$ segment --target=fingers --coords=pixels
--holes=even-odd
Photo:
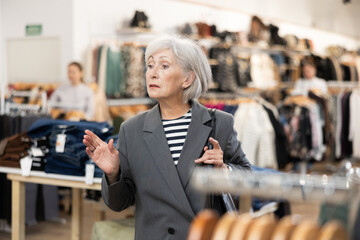
[[[200,158],[195,160],[194,162],[197,163],[212,164],[216,166],[222,166],[223,164],[223,153],[220,146],[218,141],[210,137],[209,140],[214,147],[213,149],[209,150],[207,145],[204,148],[204,155]]]
[[[221,148],[218,141],[210,137],[209,140],[213,146],[213,149],[221,149]]]
[[[108,144],[108,149],[109,149],[111,153],[116,153],[117,150],[114,146],[114,140],[112,139],[111,138]]]
[[[212,164],[215,162],[223,162],[223,158],[222,154],[216,153],[209,153],[209,151],[207,151],[202,157],[195,160],[195,163],[200,163],[202,162]]]
[[[94,154],[91,150],[90,152],[90,150],[87,146],[86,151],[86,152],[90,158],[93,158]]]
[[[98,136],[91,131],[89,130],[85,130],[85,133],[83,143],[88,147],[90,151],[94,151],[97,147],[101,145],[103,142]]]
[[[221,167],[223,164],[223,160],[221,159],[215,160],[217,159],[208,159],[198,158],[200,159],[196,159],[195,162],[195,163],[199,164],[201,163],[214,165],[216,167]]]

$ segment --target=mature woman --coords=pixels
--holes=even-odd
[[[196,165],[205,164],[212,164],[218,168],[240,168],[249,169],[250,165],[241,149],[240,144],[237,139],[237,134],[233,128],[233,119],[231,115],[220,111],[216,111],[216,126],[215,139],[209,138],[211,129],[207,123],[212,119],[207,109],[194,100],[207,90],[208,83],[211,78],[211,71],[206,57],[199,46],[190,40],[176,37],[167,37],[155,40],[148,45],[145,55],[147,67],[146,78],[147,90],[150,97],[157,100],[158,104],[152,109],[128,120],[121,125],[117,147],[115,148],[111,139],[108,144],[102,141],[90,131],[86,130],[83,143],[87,146],[87,153],[105,173],[102,182],[102,193],[105,203],[113,210],[120,211],[135,203],[136,209],[136,239],[186,239],[189,226],[195,215],[204,208],[205,196],[193,189],[189,182],[192,170]],[[210,150],[205,146],[208,140],[213,144],[214,148]]]
[[[83,79],[83,69],[81,64],[77,62],[71,62],[68,66],[68,78],[70,82],[59,87],[52,94],[50,98],[50,106],[67,110],[74,110],[82,112],[86,117],[87,120],[91,120],[94,118],[95,106],[94,94],[91,88],[84,84]]]

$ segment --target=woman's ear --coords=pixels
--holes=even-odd
[[[191,71],[186,78],[183,83],[182,88],[183,89],[187,89],[192,83],[195,79],[195,73],[192,71]]]

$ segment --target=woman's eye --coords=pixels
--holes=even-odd
[[[169,68],[169,66],[167,65],[162,65],[162,68],[165,69]]]
[[[153,64],[148,64],[148,66],[146,66],[150,69],[151,69],[153,68]]]

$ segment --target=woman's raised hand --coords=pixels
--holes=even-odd
[[[117,178],[119,173],[120,160],[118,150],[114,147],[113,138],[107,144],[103,141],[95,134],[89,130],[85,130],[85,134],[82,142],[86,145],[86,152],[99,168],[101,168],[107,176],[109,178]]]

